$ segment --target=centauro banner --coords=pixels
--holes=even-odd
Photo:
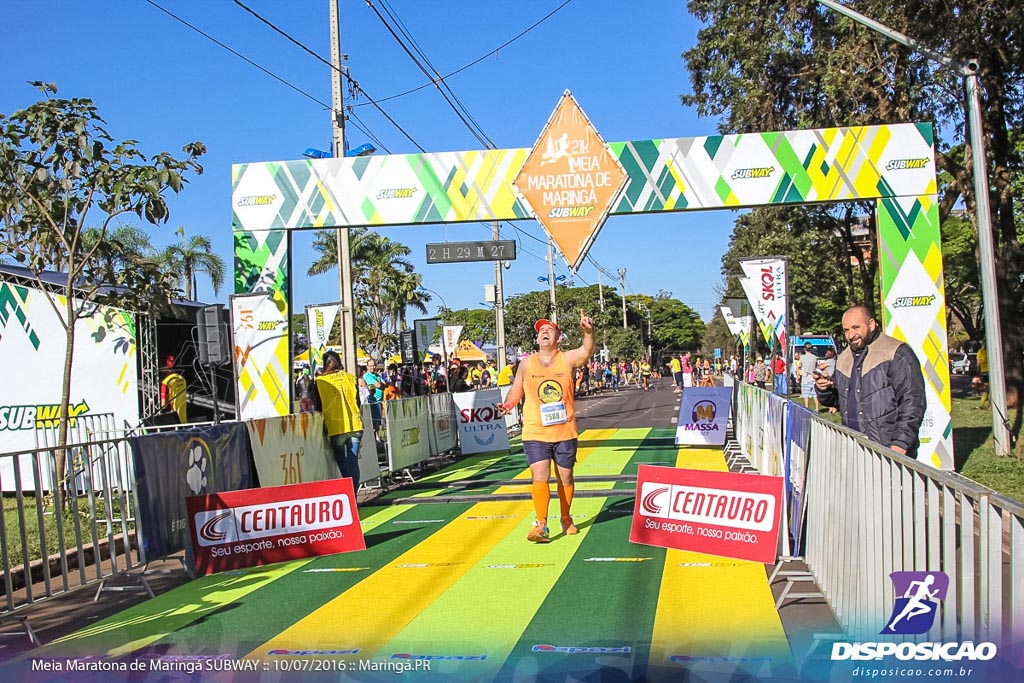
[[[47,296],[52,296],[58,310],[64,311],[66,299],[55,294],[48,295],[40,290],[0,280],[0,360],[3,370],[0,386],[0,454],[37,448],[36,429],[55,427],[58,423],[66,349],[64,324]],[[136,330],[134,315],[118,309],[93,306],[91,315],[76,320],[69,412],[72,428],[81,416],[113,413],[116,427],[135,426],[140,422],[138,390]],[[4,457],[0,462],[0,480],[5,490],[14,490],[13,459]],[[36,487],[31,459],[23,456],[20,467],[24,488]],[[74,306],[77,311],[83,304],[76,300]]]
[[[290,414],[290,387],[291,367],[288,351],[287,323],[284,312],[288,309],[274,292],[230,296],[234,351],[233,355],[239,420],[279,416]]]

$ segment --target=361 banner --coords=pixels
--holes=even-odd
[[[358,517],[351,478],[338,478],[324,481],[191,497],[186,499],[190,531],[197,573],[205,574],[296,559],[365,549],[365,542]]]
[[[782,500],[783,478],[757,475],[693,470],[659,466],[639,465],[637,491],[630,542],[696,552],[772,564],[776,559]]]

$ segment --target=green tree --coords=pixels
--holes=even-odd
[[[706,26],[699,31],[696,45],[684,54],[691,76],[692,94],[682,96],[682,102],[696,106],[700,115],[721,117],[720,129],[724,132],[874,124],[908,121],[933,121],[938,138],[937,166],[951,178],[940,196],[939,213],[942,222],[961,201],[973,224],[976,206],[968,146],[960,155],[954,147],[968,140],[964,93],[959,75],[814,2],[754,0],[740,5],[726,0],[690,0],[687,7]],[[998,281],[1011,402],[1024,386],[1024,260],[1020,238],[1019,196],[1012,191],[1021,183],[1021,162],[1016,135],[1024,117],[1024,5],[1013,0],[894,2],[858,0],[857,10],[952,58],[978,60],[983,122],[987,150]]]
[[[618,327],[607,330],[606,343],[611,359],[628,360],[636,359],[646,356],[646,350],[642,344],[638,330],[633,328],[624,328]]]
[[[70,399],[76,320],[94,314],[96,305],[115,306],[137,312],[149,312],[167,305],[174,291],[174,281],[154,260],[134,259],[130,268],[117,268],[118,259],[129,258],[116,241],[108,242],[105,237],[123,216],[132,214],[153,224],[164,224],[169,216],[166,194],[181,192],[189,173],[202,173],[198,159],[206,150],[201,142],[187,143],[181,160],[164,151],[148,158],[132,139],[115,142],[91,100],[58,98],[55,85],[33,82],[45,98],[8,116],[0,113],[0,253],[31,270],[65,328],[66,351],[61,396],[56,467],[58,507],[63,507],[64,453],[68,435],[68,408]],[[55,269],[64,275],[61,298],[50,294],[40,279],[43,271]],[[97,234],[85,235],[93,208],[101,216]]]
[[[218,294],[225,278],[225,265],[223,259],[213,252],[211,239],[202,235],[198,235],[186,238],[184,226],[179,226],[175,233],[180,237],[180,244],[170,244],[159,257],[180,278],[186,300],[194,300],[198,294],[197,275],[204,272],[209,278],[215,295]]]
[[[489,343],[496,343],[496,323],[495,314],[492,309],[454,309],[440,308],[439,317],[443,320],[445,325],[463,325],[461,339],[467,339]]]
[[[854,277],[849,264],[850,258],[844,234],[853,230],[843,230],[830,212],[820,207],[762,207],[739,216],[735,223],[729,246],[722,258],[722,273],[725,284],[725,298],[746,298],[739,280],[743,275],[739,260],[747,257],[786,256],[791,330],[795,333],[835,331],[840,324],[842,312],[852,301],[870,301],[870,294],[864,294],[862,280]]]

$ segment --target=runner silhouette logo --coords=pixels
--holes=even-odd
[[[949,584],[949,577],[944,572],[911,571],[899,571],[890,573],[896,597],[892,613],[886,625],[880,633],[888,635],[896,634],[905,635],[914,635],[926,633],[933,625],[940,601],[945,599]]]

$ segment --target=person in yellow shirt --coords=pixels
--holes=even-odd
[[[323,413],[330,449],[343,477],[352,478],[353,490],[357,492],[360,484],[358,455],[363,428],[358,398],[357,382],[355,376],[343,370],[340,357],[335,351],[327,351],[323,357],[323,372],[316,377],[315,407]]]
[[[171,412],[176,413],[181,424],[187,424],[187,383],[183,376],[172,367],[164,369],[160,387],[161,405],[163,412]]]
[[[530,541],[543,544],[550,541],[547,521],[550,498],[549,482],[551,469],[551,460],[555,460],[562,529],[567,536],[579,533],[571,518],[571,505],[574,493],[573,471],[578,447],[578,434],[574,406],[573,371],[588,361],[595,351],[594,321],[580,309],[580,325],[584,334],[581,347],[563,352],[557,348],[561,333],[557,325],[543,318],[535,322],[538,350],[520,364],[506,401],[496,406],[506,414],[524,398],[522,443],[532,474],[532,498],[537,518],[526,538]]]
[[[498,373],[497,386],[506,386],[511,385],[514,376],[515,368],[512,364],[506,364]]]
[[[682,367],[678,355],[672,355],[670,362],[670,368],[675,386],[674,391],[676,393],[681,393],[683,384],[682,377]]]

